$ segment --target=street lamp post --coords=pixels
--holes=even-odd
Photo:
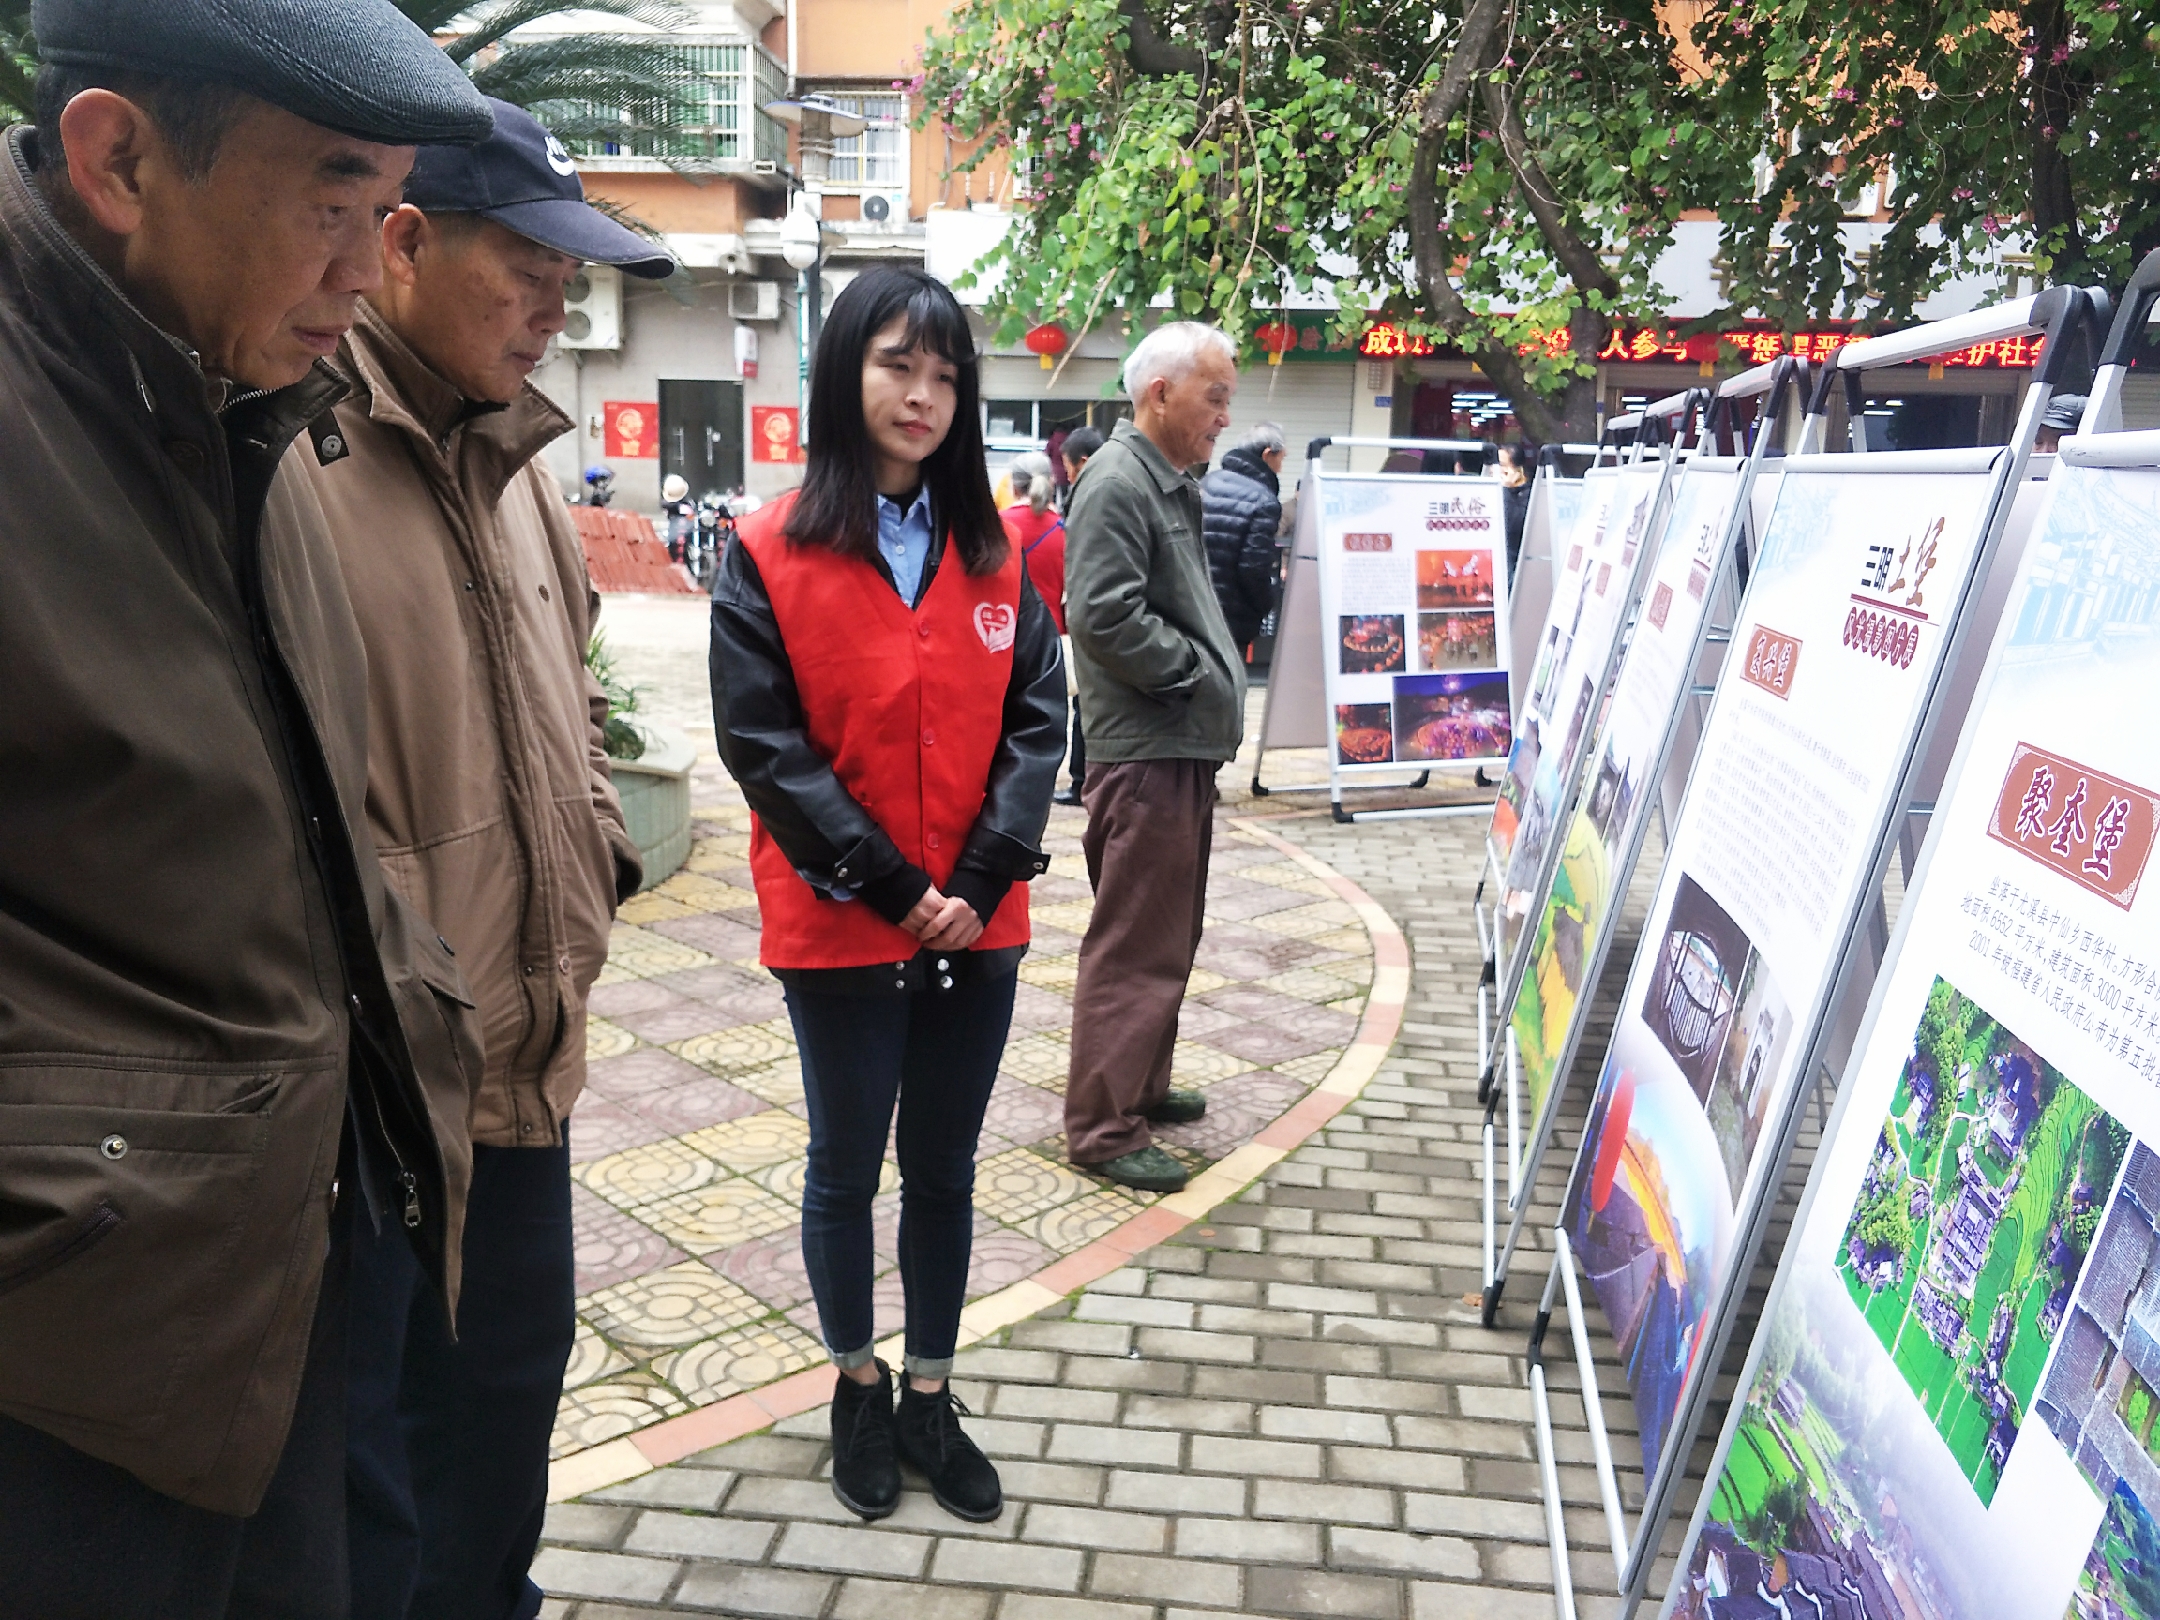
[[[799,432],[806,427],[810,358],[820,324],[821,304],[822,222],[809,210],[809,193],[797,191],[779,232],[783,259],[798,272],[797,304]]]

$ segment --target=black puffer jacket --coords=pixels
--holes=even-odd
[[[1213,586],[1234,642],[1241,651],[1253,641],[1273,604],[1279,563],[1276,538],[1282,516],[1278,479],[1257,450],[1247,445],[1226,453],[1221,466],[1203,479],[1205,543]]]

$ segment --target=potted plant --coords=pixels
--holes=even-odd
[[[637,717],[642,690],[622,677],[598,631],[589,640],[584,659],[609,704],[602,737],[629,834],[640,850],[644,866],[643,890],[649,890],[677,871],[688,857],[691,843],[691,774],[695,761],[695,747],[680,733]]]

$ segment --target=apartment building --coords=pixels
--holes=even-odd
[[[995,246],[1024,202],[1001,162],[956,173],[966,149],[936,121],[919,130],[909,92],[923,41],[952,0],[691,0],[692,24],[672,37],[697,78],[681,136],[657,154],[590,149],[578,154],[587,190],[664,232],[688,274],[661,286],[588,271],[571,327],[535,379],[580,425],[548,453],[568,489],[595,463],[614,469],[620,504],[651,511],[663,476],[681,472],[694,492],[743,486],[769,497],[799,478],[801,277],[782,255],[782,225],[805,179],[799,128],[766,109],[792,95],[820,94],[863,120],[862,133],[835,140],[812,206],[823,216],[824,260],[814,281],[825,308],[854,275],[876,262],[916,262],[951,280]],[[1296,446],[1315,436],[1441,436],[1505,428],[1508,407],[1468,360],[1425,351],[1379,320],[1355,344],[1328,337],[1333,307],[1283,311],[1297,339],[1278,365],[1252,365],[1243,377],[1229,443],[1248,422],[1274,419]],[[985,433],[1005,447],[1042,442],[1059,428],[1118,415],[1116,376],[1125,340],[1116,330],[1089,332],[1056,369],[1018,348],[989,348],[984,370]],[[1599,363],[1602,396],[1613,410],[1759,358],[1744,333],[1678,343],[1659,325],[1623,332]],[[1715,223],[1689,220],[1660,271],[1675,322],[1719,307]],[[2010,398],[2024,381],[2016,356],[1992,355],[1946,376],[1910,367],[1872,382],[1899,397],[1936,391]],[[1930,317],[1967,309],[2013,290],[1998,276],[1972,276],[1925,307]],[[1831,329],[1807,340],[1825,350],[1840,337]],[[1861,217],[1851,230],[1883,229]]]

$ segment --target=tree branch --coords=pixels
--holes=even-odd
[[[1517,107],[1507,93],[1507,87],[1488,78],[1482,85],[1483,99],[1499,130],[1503,152],[1527,206],[1559,263],[1582,293],[1596,292],[1610,298],[1618,296],[1620,288],[1595,251],[1568,225],[1555,188],[1542,169],[1530,144]]]
[[[1159,32],[1146,8],[1146,0],[1119,0],[1119,12],[1127,24],[1128,34],[1127,56],[1135,70],[1148,77],[1169,77],[1185,73],[1199,78],[1205,73],[1206,61],[1203,51],[1172,43]]]
[[[1443,133],[1460,109],[1477,77],[1489,68],[1492,43],[1497,26],[1508,9],[1511,0],[1473,0],[1463,19],[1461,37],[1442,77],[1425,98],[1418,113],[1421,138]]]

